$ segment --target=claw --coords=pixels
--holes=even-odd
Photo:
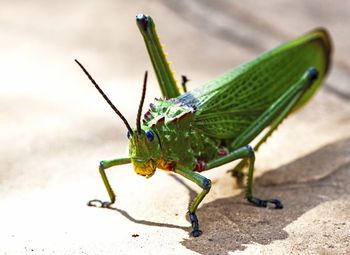
[[[110,208],[110,207],[113,203],[108,201],[104,201],[104,202],[98,199],[95,199],[88,201],[87,206],[95,207],[104,208]]]
[[[275,205],[275,209],[281,209],[283,208],[283,204],[277,199],[272,199],[264,200],[254,197],[247,197],[247,200],[251,203],[259,207],[267,207],[268,203],[271,203]]]
[[[275,209],[283,209],[283,205],[281,201],[277,199],[271,199],[267,201],[275,205]]]
[[[199,237],[202,233],[202,231],[198,229],[199,230],[193,230],[191,233],[192,236],[195,237]]]
[[[97,199],[93,199],[93,200],[88,201],[87,206],[96,207],[101,207],[103,202],[102,201]],[[98,205],[99,204],[101,205]]]

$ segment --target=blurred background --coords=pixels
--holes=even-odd
[[[145,70],[150,70],[146,104],[161,95],[141,36],[135,22],[135,15],[141,13],[151,15],[155,21],[159,35],[178,78],[184,73],[190,80],[187,88],[192,89],[286,41],[318,27],[326,27],[333,38],[334,49],[332,69],[323,87],[310,104],[298,114],[290,117],[273,136],[257,156],[258,176],[272,169],[278,169],[329,145],[343,141],[342,146],[330,151],[329,160],[338,159],[310,176],[304,176],[306,172],[297,172],[291,182],[318,180],[334,172],[335,168],[350,163],[349,154],[339,154],[340,148],[349,148],[347,138],[350,134],[350,59],[349,33],[350,1],[290,1],[286,0],[252,1],[167,0],[151,1],[42,1],[38,0],[18,1],[0,0],[0,144],[0,254],[81,254],[131,254],[135,253],[150,254],[157,250],[167,254],[226,254],[244,249],[245,245],[256,243],[247,251],[268,251],[274,247],[292,254],[296,240],[291,233],[283,229],[316,205],[306,206],[296,215],[291,212],[291,220],[280,225],[274,240],[283,240],[276,244],[265,240],[263,231],[254,238],[254,229],[243,231],[231,220],[236,228],[234,237],[230,235],[230,229],[217,227],[217,217],[210,218],[205,210],[198,210],[203,219],[203,230],[212,233],[196,241],[188,237],[189,223],[185,217],[191,189],[198,190],[193,184],[181,185],[179,179],[160,171],[148,181],[134,174],[131,166],[122,166],[108,172],[112,184],[118,195],[117,210],[102,210],[86,207],[86,202],[93,198],[108,199],[97,169],[99,161],[127,153],[126,128],[97,92],[74,62],[75,57],[85,66],[123,114],[134,125]],[[214,181],[215,186],[205,202],[215,207],[217,199],[237,197],[238,208],[245,210],[242,190],[234,186],[226,168],[205,174]],[[347,251],[345,237],[350,234],[342,229],[344,242],[339,246],[329,248],[320,234],[319,245],[328,251]],[[319,154],[311,158],[306,158],[305,165],[317,164]],[[290,198],[281,184],[278,195]],[[213,233],[228,237],[218,240],[212,237]],[[320,200],[317,206],[333,200],[330,194],[327,201]],[[319,190],[314,196],[328,196]],[[344,194],[337,185],[339,196]],[[206,245],[214,240],[216,245]]]

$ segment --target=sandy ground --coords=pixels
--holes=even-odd
[[[216,1],[182,1],[0,1],[0,65],[1,69],[0,84],[0,163],[0,254],[350,254],[350,69],[348,35],[350,12],[349,1],[265,1]],[[111,182],[117,193],[117,203],[112,210],[87,207],[86,202],[93,198],[108,199],[97,169],[98,161],[125,154],[127,143],[125,128],[92,87],[73,61],[74,57],[83,62],[131,123],[135,120],[144,69],[152,69],[134,19],[137,13],[146,13],[153,16],[177,74],[187,74],[191,80],[189,88],[195,87],[279,44],[318,26],[326,26],[334,39],[334,63],[326,84],[309,104],[297,114],[288,118],[257,155],[255,193],[262,197],[277,197],[284,201],[284,210],[262,209],[251,206],[243,198],[244,189],[238,186],[227,171],[233,164],[203,174],[214,182],[211,191],[198,211],[203,235],[198,238],[189,237],[190,225],[185,216],[188,203],[199,188],[180,177],[160,171],[147,180],[134,174],[131,166],[121,166],[107,172]],[[160,94],[153,72],[150,78],[146,102],[150,102]]]

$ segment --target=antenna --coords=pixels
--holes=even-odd
[[[140,135],[141,133],[141,117],[142,109],[145,97],[146,89],[147,79],[148,75],[148,71],[146,69],[144,76],[143,86],[141,99],[140,102],[138,110],[136,122],[137,127],[137,131]]]
[[[102,90],[92,77],[84,67],[79,61],[75,59],[75,62],[80,66],[83,71],[99,92],[102,96],[107,102],[110,106],[122,120],[126,126],[131,136],[133,133],[133,132],[129,124],[126,119],[121,113],[113,104],[107,96]]]

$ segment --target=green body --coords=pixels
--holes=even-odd
[[[248,201],[258,206],[266,207],[268,203],[274,203],[277,209],[283,207],[280,201],[276,199],[270,199],[264,200],[254,197],[252,189],[255,156],[253,148],[248,145],[264,130],[268,129],[266,134],[256,144],[255,151],[289,114],[295,111],[307,102],[320,86],[329,68],[330,62],[331,45],[330,38],[326,31],[322,29],[317,29],[263,54],[254,60],[238,67],[194,90],[181,95],[165,56],[158,38],[153,20],[149,16],[138,15],[136,19],[139,28],[142,34],[156,74],[164,99],[160,99],[151,104],[142,121],[141,130],[134,130],[129,137],[129,156],[123,157],[117,159],[101,161],[100,172],[110,197],[111,201],[102,203],[105,208],[115,202],[115,195],[108,181],[104,170],[109,167],[123,164],[132,163],[137,174],[148,177],[152,176],[157,168],[175,172],[194,182],[203,189],[192,202],[189,208],[189,215],[193,230],[192,235],[198,237],[201,233],[195,212],[198,206],[210,189],[211,181],[198,173],[227,163],[237,159],[242,159],[249,164],[246,195]]]
[[[250,128],[257,118],[267,111],[270,106],[296,83],[309,67],[315,67],[319,73],[318,79],[308,91],[300,99],[293,109],[299,108],[312,96],[319,87],[328,69],[329,63],[330,44],[328,35],[324,30],[318,29],[292,41],[288,42],[273,50],[265,53],[256,59],[240,66],[196,89],[171,100],[156,100],[145,115],[143,123],[143,130],[151,130],[157,134],[161,148],[147,150],[130,144],[130,158],[162,160],[186,167],[194,170],[198,159],[208,162],[221,156],[225,150],[231,151],[248,144],[264,129],[269,126],[279,112],[271,115],[271,121],[266,123],[253,133],[249,132]],[[153,52],[149,51],[153,64],[157,62],[166,65],[167,61],[161,51],[157,53],[158,61],[153,60]],[[161,73],[161,77],[171,76],[171,72],[163,72],[154,65],[156,73]],[[153,21],[150,30],[155,33]],[[164,93],[164,97],[168,98],[172,96]],[[147,36],[144,41],[148,44]],[[150,33],[142,33],[146,36]],[[162,85],[162,80],[158,81]]]

